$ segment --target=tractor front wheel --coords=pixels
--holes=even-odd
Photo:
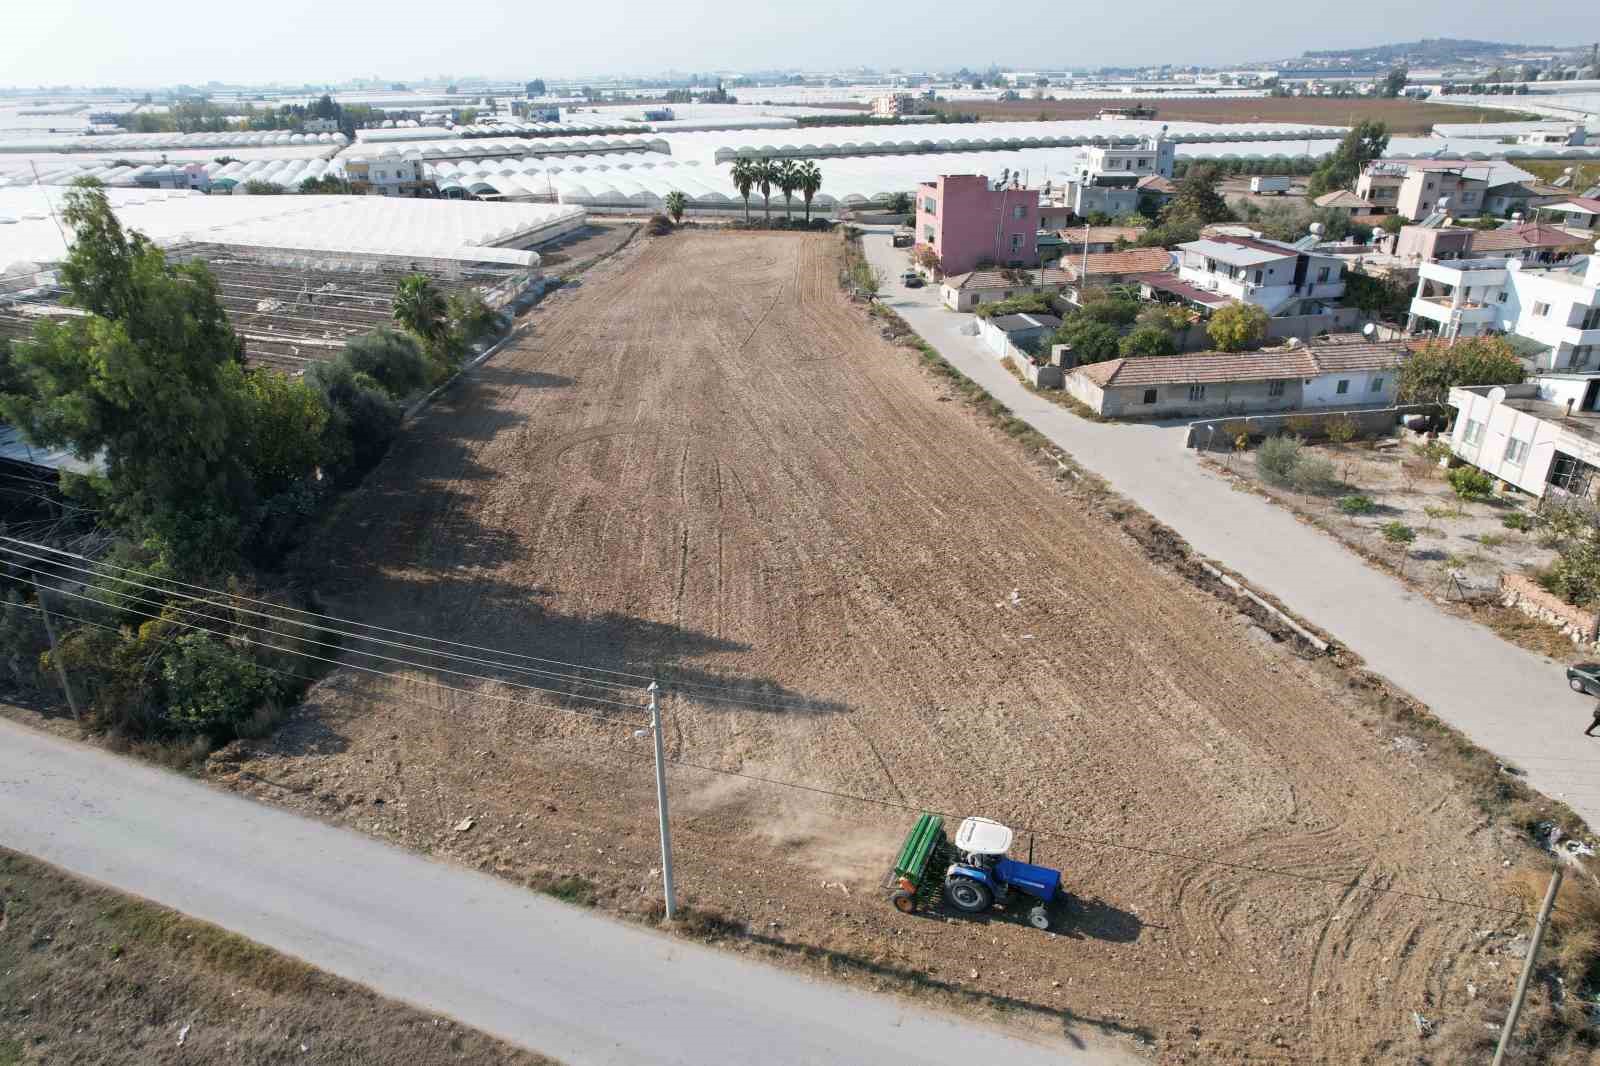
[[[897,910],[905,914],[910,914],[914,912],[916,907],[915,895],[911,892],[903,890],[898,890],[891,895],[891,902]]]
[[[1042,930],[1048,930],[1050,923],[1050,918],[1047,908],[1041,904],[1030,909],[1028,919],[1031,925]]]
[[[944,889],[946,898],[954,908],[969,913],[979,913],[989,910],[994,899],[991,890],[979,881],[965,877],[955,877],[947,881]]]

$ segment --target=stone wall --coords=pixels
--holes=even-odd
[[[1504,606],[1517,608],[1525,614],[1555,627],[1576,644],[1593,644],[1596,640],[1598,619],[1594,612],[1567,603],[1542,588],[1534,580],[1519,574],[1502,574],[1500,585],[1500,601]]]

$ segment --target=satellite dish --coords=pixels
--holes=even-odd
[[[1494,386],[1487,394],[1488,401],[1492,404],[1498,404],[1504,401],[1506,397],[1506,390],[1500,386]]]
[[[1375,338],[1376,332],[1376,324],[1369,322],[1361,330],[1362,334],[1369,339]]]
[[[1310,223],[1309,231],[1312,235],[1320,237],[1322,235],[1324,228],[1322,223],[1318,222]]]

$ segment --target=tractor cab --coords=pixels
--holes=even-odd
[[[1006,855],[1014,839],[1013,830],[999,823],[982,817],[968,817],[962,821],[957,831],[954,845],[967,865],[988,867],[992,866],[997,858]]]

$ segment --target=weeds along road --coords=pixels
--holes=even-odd
[[[74,873],[204,919],[380,992],[573,1064],[852,1063],[1002,1061],[1057,1066],[1130,1066],[1143,1060],[1117,1052],[1080,1050],[1059,1041],[1029,1041],[781,971],[567,906],[491,877],[431,861],[362,836],[225,794],[192,780],[0,720],[0,842]]]

